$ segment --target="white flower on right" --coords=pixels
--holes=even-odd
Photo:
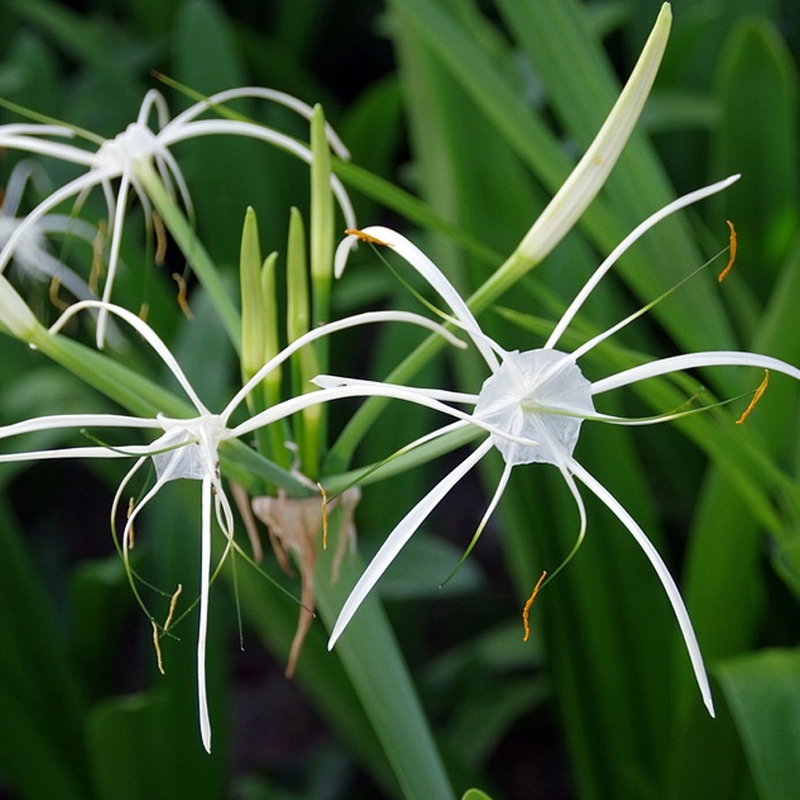
[[[314,380],[322,388],[345,387],[362,390],[364,394],[402,399],[438,409],[456,420],[410,444],[406,450],[460,428],[475,426],[487,432],[486,438],[467,457],[425,495],[394,528],[348,597],[332,630],[328,647],[333,647],[357,609],[400,550],[447,493],[493,448],[498,448],[506,464],[499,483],[473,539],[473,544],[500,500],[514,466],[539,462],[557,467],[578,506],[580,528],[576,550],[586,531],[586,513],[578,481],[596,495],[631,533],[652,564],[666,592],[683,635],[701,694],[710,715],[714,713],[710,688],[698,643],[678,588],[660,556],[639,525],[605,487],[574,458],[581,427],[585,420],[627,425],[641,425],[670,420],[677,414],[637,420],[608,416],[595,410],[594,396],[656,376],[689,369],[728,365],[748,366],[781,372],[800,381],[800,369],[770,356],[734,351],[698,352],[655,360],[592,383],[583,375],[577,361],[590,350],[648,310],[651,303],[569,353],[556,349],[559,339],[598,282],[634,242],[656,223],[679,209],[726,188],[739,177],[734,176],[673,201],[640,224],[614,250],[587,281],[542,348],[524,352],[506,350],[483,333],[469,308],[440,270],[418,248],[398,232],[375,225],[355,234],[367,241],[392,248],[427,280],[452,310],[455,324],[470,337],[491,370],[477,394],[402,386],[323,375]],[[457,408],[453,404],[473,406],[471,413]]]

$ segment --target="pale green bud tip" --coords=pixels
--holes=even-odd
[[[651,33],[628,81],[606,120],[586,153],[528,232],[518,248],[518,252],[533,264],[541,261],[569,231],[600,190],[617,160],[635,125],[651,89],[664,52],[670,31],[672,15],[669,3],[664,3]]]
[[[13,335],[22,340],[31,343],[35,336],[42,328],[29,307],[4,276],[0,273],[0,321]]]

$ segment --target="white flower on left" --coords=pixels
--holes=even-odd
[[[144,97],[136,120],[114,138],[107,139],[80,131],[79,135],[89,138],[96,147],[94,151],[61,140],[73,140],[79,133],[65,124],[15,123],[0,125],[0,148],[15,149],[63,160],[86,168],[86,172],[59,188],[37,205],[11,233],[0,251],[0,272],[4,270],[31,228],[62,203],[73,198],[80,202],[94,187],[101,186],[106,202],[111,239],[106,280],[102,300],[109,302],[118,265],[128,196],[132,187],[142,204],[146,217],[150,220],[152,208],[147,193],[147,182],[153,179],[153,169],[170,194],[178,193],[187,210],[192,208],[189,190],[179,167],[169,148],[179,142],[206,135],[236,135],[263,141],[285,150],[308,163],[313,159],[310,149],[291,137],[266,126],[245,121],[225,119],[198,119],[202,114],[217,105],[245,97],[264,99],[286,106],[308,118],[313,114],[311,107],[290,95],[261,87],[243,87],[220,92],[195,104],[171,119],[163,95],[156,90],[149,90]],[[355,226],[355,217],[346,191],[337,177],[331,176],[331,186],[349,227]],[[331,127],[327,126],[328,140],[333,150],[343,159],[350,155]],[[103,347],[106,313],[101,307],[97,329],[97,345]],[[156,117],[157,131],[150,128],[151,116]],[[120,180],[116,194],[111,183]]]
[[[78,299],[89,299],[92,295],[85,281],[66,264],[55,257],[48,246],[48,239],[53,236],[74,237],[91,246],[98,234],[96,229],[83,220],[62,214],[47,214],[32,223],[26,222],[24,217],[19,217],[18,212],[26,184],[30,181],[41,184],[44,173],[39,163],[24,159],[16,165],[9,176],[0,210],[0,252],[19,227],[23,226],[24,234],[18,238],[11,256],[19,274],[47,281],[55,279]]]
[[[218,450],[224,442],[238,438],[312,405],[336,398],[360,395],[361,391],[347,388],[310,392],[275,405],[232,427],[227,426],[231,416],[251,391],[274,369],[300,348],[323,336],[359,325],[398,321],[417,325],[439,333],[453,343],[462,344],[440,326],[419,315],[403,312],[368,312],[325,324],[298,338],[268,362],[237,392],[221,413],[213,413],[205,407],[169,349],[149,325],[127,310],[101,301],[88,300],[76,303],[68,308],[49,331],[56,334],[70,318],[82,310],[103,309],[131,326],[157,354],[178,382],[197,414],[186,418],[172,418],[159,414],[149,418],[114,414],[60,414],[39,417],[0,427],[0,440],[42,430],[75,428],[82,429],[118,429],[125,428],[160,431],[160,435],[150,444],[117,447],[87,446],[0,454],[0,463],[69,458],[137,458],[118,487],[112,506],[112,525],[125,488],[150,457],[157,473],[155,483],[130,513],[122,535],[122,552],[127,564],[132,526],[137,516],[168,481],[182,478],[201,481],[201,560],[199,624],[197,654],[199,720],[203,745],[210,752],[211,734],[205,680],[205,656],[211,562],[212,498],[217,522],[227,540],[223,560],[233,544],[233,513],[222,482]],[[15,334],[24,338],[36,323],[8,285],[1,318]],[[4,280],[0,275],[0,288]]]

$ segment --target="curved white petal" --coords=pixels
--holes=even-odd
[[[105,414],[61,414],[42,416],[3,426],[0,426],[0,439],[35,431],[75,427],[115,427],[138,428],[159,428],[160,424],[157,419],[140,418],[127,415]]]
[[[592,394],[595,395],[654,377],[690,369],[719,366],[746,366],[772,370],[800,380],[800,369],[779,359],[767,355],[737,351],[701,351],[703,352],[685,354],[664,358],[628,369],[616,374],[592,383]]]
[[[385,226],[375,225],[363,229],[362,233],[374,238],[389,246],[420,274],[448,305],[464,329],[473,339],[475,345],[493,371],[500,365],[488,338],[483,332],[474,316],[456,289],[439,268],[415,245],[403,235]]]
[[[269,88],[249,86],[220,91],[197,103],[179,114],[162,128],[168,129],[174,126],[179,126],[194,119],[215,105],[221,104],[237,98],[248,98],[265,99],[287,107],[304,117],[310,120],[313,114],[313,107],[290,94]],[[335,153],[344,160],[349,160],[350,154],[333,127],[326,122],[326,135],[330,146]]]
[[[328,375],[317,375],[310,382],[323,389],[328,389],[346,386],[357,386],[367,389],[385,386],[385,383],[366,379],[356,379],[342,376]],[[413,387],[414,392],[443,402],[468,404],[475,405],[479,395],[447,390]]]
[[[317,339],[335,332],[362,325],[383,322],[405,322],[429,329],[438,334],[455,346],[464,347],[463,343],[442,326],[418,314],[400,311],[382,311],[378,312],[367,312],[324,324],[299,337],[266,363],[235,395],[220,415],[226,421],[233,412],[249,393],[274,369],[300,348]]]
[[[201,544],[200,607],[199,618],[197,656],[198,701],[199,711],[199,720],[202,742],[207,752],[211,753],[211,728],[208,707],[206,680],[206,647],[210,584],[211,544],[211,480],[207,476],[202,483]]]
[[[165,146],[199,136],[210,135],[237,135],[264,141],[289,152],[309,164],[313,161],[313,156],[309,148],[288,136],[264,126],[239,121],[210,119],[189,122],[174,130],[161,131],[158,138]],[[332,173],[330,180],[330,184],[341,210],[348,228],[354,228],[356,224],[355,213],[346,190],[338,177]]]
[[[483,443],[414,506],[389,535],[355,586],[344,605],[335,624],[328,643],[328,650],[332,649],[347,625],[369,592],[403,547],[437,505],[450,490],[492,447],[491,441],[487,440]]]
[[[33,130],[28,133],[20,129],[24,126],[0,126],[0,147],[10,149],[21,150],[31,153],[59,159],[83,166],[90,167],[93,161],[94,155],[93,151],[77,147],[73,145],[38,138],[31,134],[64,136],[73,135],[71,130],[57,126],[40,126],[41,130]],[[37,126],[28,126],[32,128]]]
[[[158,355],[184,390],[200,415],[209,413],[197,395],[174,356],[166,345],[150,326],[140,318],[126,309],[103,301],[88,300],[78,302],[67,308],[61,316],[50,328],[50,333],[57,333],[70,318],[81,311],[90,308],[105,309],[124,320],[142,336]]]
[[[651,228],[670,215],[685,207],[723,190],[739,179],[739,174],[686,194],[676,199],[657,211],[642,222],[621,241],[600,265],[579,292],[561,318],[545,344],[545,348],[553,348],[590,294],[602,278],[614,265],[629,247]],[[623,325],[619,324],[591,340],[580,348],[580,352],[576,351],[575,359],[609,336]]]
[[[684,638],[696,679],[705,705],[711,717],[715,715],[712,696],[701,652],[690,619],[679,590],[661,557],[642,529],[606,488],[576,462],[572,461],[571,470],[614,514],[633,536],[653,566],[666,592]]]

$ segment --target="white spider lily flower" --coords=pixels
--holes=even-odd
[[[60,204],[73,198],[82,201],[94,187],[101,186],[106,201],[111,239],[107,273],[102,300],[109,303],[118,264],[127,200],[132,187],[142,204],[147,218],[151,218],[152,204],[148,198],[147,183],[153,179],[153,168],[171,195],[178,195],[188,211],[192,208],[190,193],[179,167],[169,148],[179,142],[206,135],[236,135],[264,141],[287,151],[308,163],[313,159],[310,149],[293,138],[263,125],[241,120],[221,119],[199,119],[200,115],[217,105],[243,97],[263,99],[284,105],[310,119],[313,109],[306,104],[284,93],[259,87],[242,87],[221,92],[193,105],[170,120],[166,100],[160,92],[151,88],[145,95],[136,120],[114,138],[106,139],[82,132],[82,136],[90,138],[97,147],[91,150],[63,141],[75,139],[77,132],[66,125],[30,123],[13,123],[0,126],[0,148],[15,149],[59,159],[86,168],[86,172],[59,188],[37,205],[11,233],[0,251],[0,271],[4,270],[29,230]],[[331,175],[331,187],[340,205],[348,227],[355,226],[355,216],[347,193],[337,176]],[[350,155],[329,125],[327,129],[329,144],[340,157],[346,158]],[[102,348],[107,312],[101,308],[97,329],[97,345]],[[151,117],[157,122],[155,131],[151,126]],[[112,183],[117,180],[119,184],[115,194]]]
[[[62,285],[77,299],[88,299],[92,294],[86,282],[65,264],[53,255],[48,244],[49,237],[76,237],[92,247],[98,232],[95,228],[83,220],[62,214],[47,214],[31,224],[25,224],[25,217],[19,217],[18,212],[26,184],[30,181],[41,183],[43,175],[41,165],[34,161],[24,160],[16,165],[9,176],[0,210],[0,252],[20,226],[24,224],[24,234],[18,239],[12,254],[12,260],[21,275],[29,276],[41,281],[49,281],[55,278]]]
[[[638,524],[602,484],[582,467],[574,455],[582,423],[587,420],[629,425],[649,424],[674,418],[677,414],[634,420],[608,416],[595,411],[594,396],[648,378],[689,369],[728,365],[757,367],[781,372],[800,380],[800,369],[767,355],[729,351],[698,352],[653,361],[594,382],[585,378],[576,362],[590,350],[649,309],[651,303],[569,353],[556,349],[558,341],[594,287],[625,251],[653,225],[679,209],[726,188],[739,177],[734,176],[674,200],[640,224],[614,250],[595,271],[556,326],[543,348],[525,352],[507,351],[482,332],[474,316],[441,271],[417,247],[399,233],[381,226],[369,227],[361,232],[366,240],[391,247],[430,283],[452,310],[455,324],[469,335],[484,358],[491,373],[476,395],[352,380],[331,376],[320,376],[314,381],[321,387],[346,386],[363,388],[364,394],[403,399],[439,409],[456,419],[408,446],[405,450],[471,424],[489,432],[485,440],[459,465],[428,492],[393,529],[357,583],[343,607],[328,640],[331,649],[362,602],[398,553],[451,488],[494,447],[501,452],[505,465],[499,484],[477,529],[471,548],[500,500],[514,465],[545,462],[558,468],[576,502],[580,519],[579,537],[570,557],[582,540],[586,529],[586,511],[577,483],[582,483],[610,509],[636,540],[655,569],[675,613],[705,705],[713,716],[713,702],[698,643],[678,588],[660,556]],[[471,413],[450,406],[452,402],[474,406]]]
[[[220,414],[213,413],[205,407],[171,352],[149,325],[126,309],[100,301],[90,300],[73,303],[50,329],[51,334],[57,333],[70,318],[82,310],[104,309],[130,325],[157,354],[178,382],[194,408],[195,416],[175,418],[159,414],[149,418],[115,414],[61,414],[39,417],[0,427],[0,440],[37,431],[57,429],[114,429],[127,428],[156,431],[161,433],[151,444],[109,447],[98,445],[0,454],[0,463],[73,458],[136,458],[135,462],[121,482],[115,494],[111,511],[112,527],[123,494],[128,484],[148,459],[152,459],[157,474],[154,484],[129,514],[121,540],[122,554],[127,566],[133,525],[136,518],[168,481],[182,478],[201,481],[201,552],[200,601],[197,658],[199,720],[203,745],[210,753],[211,735],[205,680],[205,655],[211,567],[212,498],[216,521],[228,541],[222,559],[227,556],[233,541],[233,513],[223,485],[218,451],[222,444],[245,435],[312,405],[339,397],[360,396],[361,391],[347,388],[310,392],[271,407],[231,428],[228,421],[250,392],[272,371],[303,346],[337,331],[362,325],[389,322],[411,323],[441,334],[452,344],[464,344],[439,325],[422,316],[401,311],[367,312],[325,324],[298,338],[264,365],[234,396]],[[11,289],[3,314],[14,313],[14,320],[21,315],[16,309],[15,293]],[[26,329],[39,324],[24,317],[18,326]],[[0,274],[0,289],[6,279]]]

